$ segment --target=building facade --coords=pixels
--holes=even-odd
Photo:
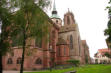
[[[111,51],[108,49],[98,49],[98,51],[95,55],[95,63],[100,64],[106,64],[111,63],[111,59],[107,57],[103,54],[108,53]]]
[[[84,60],[83,63],[88,64],[92,63],[91,62],[91,59],[89,51],[89,46],[87,44],[86,40],[82,40],[82,48],[83,46],[82,53],[82,59]]]
[[[81,61],[81,57],[82,55],[81,54],[82,50],[81,52],[82,48],[82,44],[79,31],[78,26],[75,22],[74,16],[72,12],[68,11],[64,16],[64,24],[61,28],[59,32],[59,38],[62,38],[69,43],[69,45],[70,51],[69,49],[70,54],[68,55],[70,55],[70,59],[76,59]]]
[[[52,67],[56,64],[56,65],[60,65],[69,64],[65,61],[72,60],[79,60],[81,64],[85,64],[86,63],[85,58],[86,54],[88,57],[88,61],[90,57],[89,52],[89,48],[83,46],[86,45],[86,41],[85,43],[81,41],[78,25],[75,20],[74,15],[72,12],[68,11],[64,16],[64,25],[62,25],[62,20],[63,19],[59,18],[58,13],[56,9],[55,2],[54,4],[52,13],[52,17],[51,15],[50,20],[53,22],[51,23],[52,25],[50,29],[49,28],[50,32],[47,40],[47,36],[40,40],[42,41],[37,42],[37,39],[33,38],[34,39],[28,39],[26,44],[27,44],[28,48],[27,46],[26,50],[24,64],[24,70],[28,70],[41,69]],[[22,54],[22,50],[21,46],[15,46],[17,47],[12,47],[12,48],[11,52],[7,53],[4,57],[3,55],[3,68],[6,70],[19,70],[20,68]],[[47,41],[49,39],[48,43]]]

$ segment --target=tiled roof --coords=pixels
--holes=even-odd
[[[110,52],[110,50],[106,49],[98,49],[99,54],[100,53],[103,53]]]

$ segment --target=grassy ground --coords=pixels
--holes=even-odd
[[[27,73],[62,73],[74,70],[74,68],[71,68],[67,69],[55,70],[50,71],[48,70],[44,71],[32,72],[24,72]]]
[[[61,70],[53,70],[52,72],[48,71],[44,71],[36,72],[24,72],[27,73],[62,73],[74,70],[77,70],[77,73],[111,73],[111,65],[86,65],[86,66],[74,68],[65,69]]]
[[[78,73],[111,73],[111,65],[86,65],[86,66],[78,68],[76,68],[77,72]]]

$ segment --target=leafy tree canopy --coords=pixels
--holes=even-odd
[[[104,55],[109,58],[111,58],[111,54],[106,52]]]
[[[9,48],[9,43],[10,29],[9,31],[10,28],[12,17],[9,7],[7,5],[7,1],[5,0],[1,0],[0,3],[0,17],[1,27],[0,31],[1,29],[0,38],[0,49],[2,54],[5,54],[6,52]]]

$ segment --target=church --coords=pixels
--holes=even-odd
[[[52,26],[50,30],[49,39],[50,41],[47,43],[46,44],[44,39],[42,39],[40,44],[38,45],[35,44],[35,40],[29,41],[32,43],[26,43],[30,45],[26,51],[28,51],[25,56],[24,63],[24,70],[44,69],[47,68],[52,67],[56,64],[57,65],[65,65],[69,64],[66,62],[69,60],[79,60],[81,65],[82,64],[90,63],[89,47],[88,46],[85,40],[81,40],[81,35],[80,37],[79,29],[78,25],[75,20],[74,15],[73,13],[69,11],[64,14],[64,18],[62,22],[62,19],[58,16],[58,13],[56,9],[55,2],[53,6],[52,17],[51,15],[50,19],[53,23],[52,22]],[[13,49],[11,53],[7,53],[4,57],[3,55],[3,66],[4,70],[19,70],[20,68],[22,54],[22,50],[21,47],[18,47],[16,46],[11,48]],[[63,22],[64,22],[63,26],[62,23]]]

